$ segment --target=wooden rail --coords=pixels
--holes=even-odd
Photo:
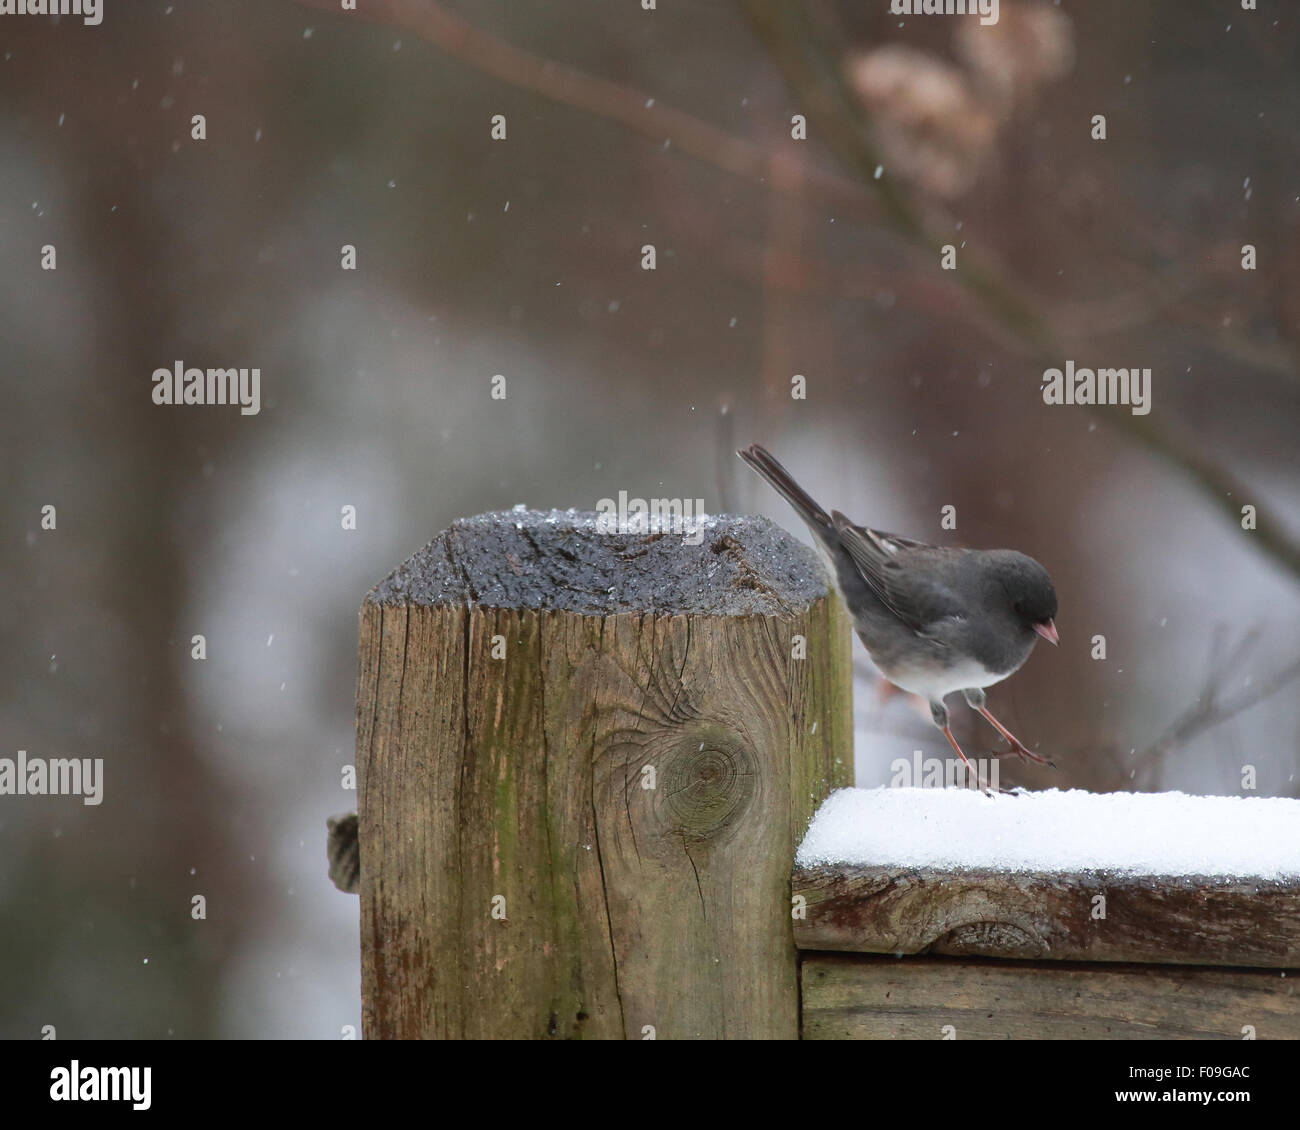
[[[795,869],[793,887],[806,902],[806,916],[795,923],[796,940],[802,950],[803,1034],[806,1039],[999,1038],[1009,1039],[1300,1038],[1300,974],[1288,975],[1300,966],[1300,887],[1293,882],[1200,877],[950,871],[838,865]],[[1105,918],[1094,912],[1104,897]]]
[[[795,869],[793,891],[807,901],[807,917],[795,922],[796,943],[803,949],[901,954],[940,954],[1007,958],[1300,968],[1300,891],[1292,882],[1204,877],[1117,875],[1098,872],[1039,874],[982,870],[947,871],[839,865]],[[1097,897],[1105,899],[1105,918],[1095,915]]]
[[[903,958],[806,952],[802,965],[804,1039],[958,1039],[1073,1040],[1216,1039],[1300,1039],[1300,1010],[1293,978],[1273,970],[1130,964],[1093,964],[914,957]]]

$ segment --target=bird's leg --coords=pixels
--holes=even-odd
[[[991,793],[992,786],[981,779],[977,770],[967,758],[952,733],[950,727],[947,709],[941,701],[929,703],[933,721],[941,730],[951,746],[976,781],[978,787],[987,793]],[[1007,791],[999,788],[998,792],[1004,793]]]
[[[1012,748],[1009,752],[1017,754],[1022,761],[1031,761],[1037,764],[1058,768],[1054,762],[1029,751],[1024,744],[999,722],[986,707],[986,694],[981,688],[971,688],[962,692],[969,706],[983,716],[1008,742]]]

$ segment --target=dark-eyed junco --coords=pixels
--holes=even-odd
[[[1057,645],[1057,597],[1045,568],[1034,559],[1013,550],[978,550],[938,547],[855,525],[837,510],[828,515],[764,447],[753,445],[737,453],[791,504],[808,526],[872,660],[888,681],[929,701],[932,718],[972,774],[976,773],[952,734],[943,698],[957,690],[1008,742],[1021,759],[1051,765],[1048,760],[1031,752],[989,712],[983,689],[1009,676],[1026,661],[1038,637]]]

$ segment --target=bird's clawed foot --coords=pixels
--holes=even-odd
[[[1002,752],[993,752],[991,756],[1000,757],[1015,753],[1023,763],[1032,763],[1057,769],[1055,762],[1032,752],[1013,734],[996,719],[985,705],[985,697],[982,690],[974,689],[963,692],[968,704],[985,718],[1011,746],[1010,750]]]
[[[1009,790],[993,786],[981,777],[977,769],[967,758],[951,731],[947,710],[940,699],[930,703],[932,718],[975,781],[978,788],[987,796],[992,797],[997,794],[1013,796],[1026,792],[1023,788],[1017,787]],[[1055,767],[1054,763],[1029,751],[1012,735],[1002,727],[984,708],[983,691],[966,691],[966,697],[971,706],[984,714],[990,721],[1015,747],[1010,751],[1030,760]],[[993,756],[1006,756],[994,752]]]
[[[1049,767],[1055,770],[1060,769],[1054,761],[1034,753],[1017,741],[1013,741],[1011,749],[1003,751],[991,751],[989,756],[998,757],[1017,755],[1023,763],[1032,763]]]

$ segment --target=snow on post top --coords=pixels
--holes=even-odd
[[[474,604],[490,607],[562,610],[587,615],[641,612],[730,616],[786,615],[827,595],[827,582],[815,553],[766,518],[725,515],[692,517],[685,533],[653,518],[645,531],[606,532],[594,511],[542,511],[519,508],[457,520],[370,591],[366,600],[388,604]]]
[[[1178,792],[1096,794],[1080,790],[1058,790],[991,797],[970,789],[879,788],[837,790],[820,807],[796,856],[798,866],[857,865],[1044,873],[1096,871],[1153,876],[1225,876],[1273,880],[1300,877],[1300,799],[1193,796]]]

